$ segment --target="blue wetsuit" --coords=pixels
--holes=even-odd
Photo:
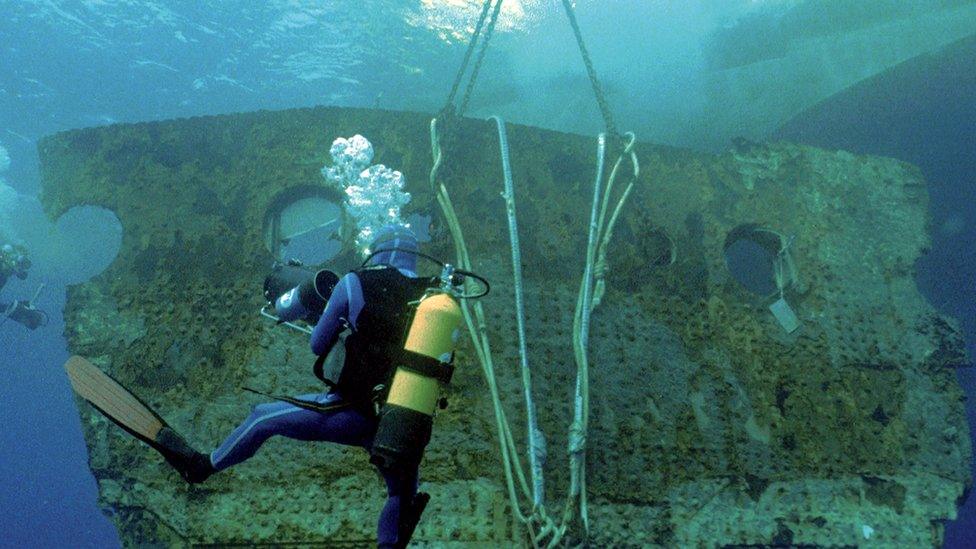
[[[377,421],[352,407],[324,413],[307,410],[284,402],[276,402],[257,405],[250,415],[209,457],[215,470],[222,470],[250,458],[268,438],[278,435],[305,441],[322,441],[362,447],[369,451],[376,431]],[[347,322],[353,329],[365,304],[360,279],[355,273],[349,273],[342,278],[334,290],[311,336],[311,351],[320,356],[327,354],[336,343]],[[391,546],[396,543],[401,508],[413,500],[417,490],[418,472],[415,468],[396,472],[381,470],[387,485],[388,498],[380,516],[378,526],[378,544]],[[397,248],[404,250],[417,250],[417,242],[410,230],[403,227],[387,227],[380,231],[372,249]],[[370,264],[394,266],[407,277],[416,278],[416,255],[401,251],[392,251],[376,254]],[[334,391],[329,393],[302,395],[301,399],[324,403],[341,402],[342,396]]]

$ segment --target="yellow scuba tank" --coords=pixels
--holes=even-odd
[[[445,283],[443,289],[432,289],[419,301],[407,334],[403,352],[392,376],[386,400],[380,410],[378,427],[371,451],[371,462],[383,468],[407,467],[419,464],[432,432],[433,415],[440,399],[440,388],[449,382],[453,373],[452,360],[462,318],[460,305]]]

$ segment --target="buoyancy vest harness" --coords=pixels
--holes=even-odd
[[[374,413],[372,403],[385,395],[393,369],[402,353],[407,332],[412,316],[411,303],[420,300],[428,289],[436,286],[436,280],[431,278],[414,278],[405,276],[394,267],[382,266],[354,271],[359,279],[363,295],[364,305],[345,341],[345,359],[336,371],[324,371],[323,356],[316,362],[315,375],[341,396],[343,400],[353,406]]]

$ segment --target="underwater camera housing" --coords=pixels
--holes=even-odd
[[[262,310],[263,315],[274,319],[280,323],[289,323],[299,319],[310,325],[316,324],[321,316],[334,288],[338,284],[339,278],[337,274],[325,269],[318,270],[304,265],[295,259],[284,263],[275,263],[264,281],[263,294],[268,303]],[[273,306],[273,314],[267,310]]]

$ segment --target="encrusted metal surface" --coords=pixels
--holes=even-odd
[[[957,328],[926,304],[913,283],[913,265],[928,245],[926,184],[914,167],[896,161],[791,145],[742,143],[718,156],[641,144],[642,177],[614,237],[607,296],[593,317],[592,423],[587,461],[594,543],[600,546],[767,544],[939,544],[939,521],[951,518],[968,479],[969,436],[953,368],[967,362]],[[87,356],[157,408],[166,419],[200,448],[216,446],[258,400],[238,390],[242,384],[288,394],[317,391],[306,341],[259,318],[262,279],[273,258],[264,241],[265,222],[291,197],[318,191],[332,138],[362,133],[376,145],[376,161],[404,172],[413,199],[406,212],[436,212],[426,181],[430,165],[427,115],[363,110],[320,108],[201,118],[70,131],[41,141],[45,209],[53,217],[78,204],[95,204],[116,212],[125,231],[119,256],[103,275],[70,289],[65,315],[70,351]],[[371,539],[385,492],[362,451],[274,439],[254,459],[189,488],[151,451],[82,404],[82,416],[103,507],[111,510],[125,543],[333,543]],[[575,373],[569,332],[583,258],[595,146],[592,139],[513,125],[509,130],[527,289],[529,342],[542,427],[549,433],[548,484],[555,505],[567,485],[565,445]],[[487,389],[469,347],[460,351],[448,409],[440,414],[421,474],[433,498],[415,539],[436,544],[511,544],[517,539],[504,489]],[[488,122],[463,121],[441,172],[457,207],[477,268],[495,283],[486,305],[508,416],[521,417],[508,247],[497,145]],[[771,254],[770,234],[788,239],[797,277],[784,294],[802,324],[790,335],[767,309],[778,296],[752,294],[731,274],[725,250],[741,236]],[[429,252],[449,259],[452,248],[436,217]]]

